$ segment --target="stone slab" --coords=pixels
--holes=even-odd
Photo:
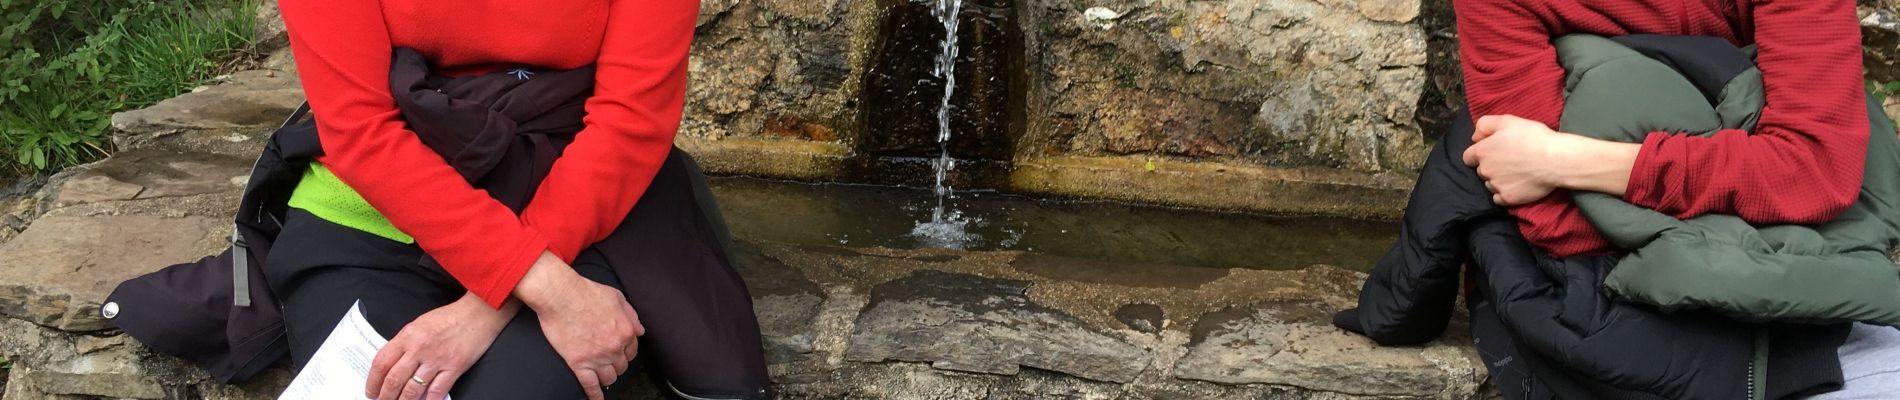
[[[1027,297],[1028,282],[922,270],[913,275],[888,282],[872,290],[870,305],[858,318],[846,358],[855,361],[875,362],[893,360],[929,363],[939,369],[1011,375],[1017,374],[1022,366],[1056,371],[1092,380],[1122,383],[1130,382],[1141,372],[1146,352],[1134,344],[1092,329],[1076,318],[1037,304]]]
[[[290,374],[283,369],[270,369],[242,385],[226,385],[215,382],[204,372],[179,359],[153,353],[120,334],[78,335],[11,318],[0,318],[0,354],[5,354],[15,363],[1,399],[12,400],[117,398],[122,399],[151,399],[260,400],[274,398],[288,382]]]
[[[96,202],[177,197],[241,191],[242,184],[249,177],[252,160],[235,156],[209,153],[146,148],[122,151],[103,161],[89,165],[66,180],[57,191],[56,204],[61,207]]]
[[[1428,398],[1453,398],[1476,389],[1485,372],[1473,353],[1450,343],[1469,342],[1469,338],[1454,334],[1426,347],[1381,347],[1366,338],[1330,326],[1330,315],[1337,310],[1325,304],[1308,302],[1272,302],[1235,308],[1203,316],[1194,329],[1195,335],[1186,355],[1175,365],[1174,375],[1179,378],[1231,384],[1267,384],[1292,386],[1354,395]]]
[[[78,216],[56,212],[38,220],[18,237],[0,246],[0,254],[6,255],[0,262],[0,315],[66,331],[85,332],[110,329],[109,323],[99,315],[98,308],[105,296],[122,281],[173,264],[191,261],[212,253],[223,245],[230,228],[230,220],[207,217],[171,217],[136,215]]]
[[[116,132],[114,140],[121,148],[130,148],[180,130],[225,130],[271,126],[281,123],[305,98],[299,80],[294,74],[265,69],[233,73],[221,83],[165,100],[147,108],[113,114],[110,125]]]
[[[751,242],[740,242],[736,251],[738,259],[735,263],[753,299],[755,313],[762,331],[767,361],[774,364],[803,360],[815,351],[814,323],[827,296],[816,284],[805,278],[801,272],[768,255]]]

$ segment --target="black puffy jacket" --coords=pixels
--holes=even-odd
[[[1519,232],[1514,219],[1494,203],[1474,170],[1462,164],[1462,154],[1471,144],[1472,124],[1464,114],[1429,155],[1407,207],[1398,243],[1378,262],[1361,291],[1359,307],[1336,314],[1334,324],[1387,345],[1416,345],[1437,338],[1447,327],[1466,274],[1512,335],[1518,352],[1538,380],[1562,398],[1671,399],[1791,399],[1839,389],[1842,380],[1837,350],[1847,334],[1847,324],[1744,323],[1706,311],[1664,313],[1651,306],[1611,300],[1599,289],[1617,260],[1610,256],[1582,256],[1556,260],[1529,245]],[[1739,50],[1720,41],[1718,51],[1701,42],[1685,47],[1686,37],[1631,36],[1616,41],[1670,64],[1688,77],[1739,69],[1719,62],[1680,62]],[[1745,56],[1714,58],[1748,60]]]

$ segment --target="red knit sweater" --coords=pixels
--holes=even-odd
[[[1562,95],[1565,73],[1557,63],[1551,38],[1573,32],[1603,35],[1654,34],[1711,36],[1758,45],[1758,65],[1763,74],[1767,103],[1754,132],[1724,131],[1710,137],[1677,136],[1662,132],[1651,133],[1642,144],[1624,199],[1681,218],[1711,213],[1732,214],[1756,224],[1828,222],[1855,201],[1860,187],[1868,129],[1862,80],[1862,56],[1853,0],[1454,0],[1467,93],[1473,116],[1511,114],[1557,126],[1564,104]],[[1527,239],[1558,257],[1614,250],[1582,215],[1567,193],[1560,191],[1540,201],[1511,209]]]
[[[469,291],[498,307],[543,250],[570,261],[584,248],[604,238],[625,216],[649,184],[669,150],[681,118],[689,49],[699,5],[696,0],[571,0],[438,2],[423,0],[282,0],[280,4],[303,85],[318,122],[318,130],[326,155],[317,159],[440,262]],[[595,96],[585,102],[585,124],[520,217],[462,179],[446,162],[406,129],[391,97],[388,81],[391,50],[396,47],[415,48],[439,67],[457,73],[475,73],[516,64],[567,70],[595,63],[598,68]]]

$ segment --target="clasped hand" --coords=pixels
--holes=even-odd
[[[646,333],[636,313],[619,290],[585,279],[551,253],[543,253],[516,287],[515,298],[496,310],[472,294],[424,314],[405,326],[374,358],[366,390],[366,396],[380,400],[408,399],[442,400],[460,377],[487,349],[524,304],[533,310],[547,340],[567,364],[589,400],[604,400],[604,387],[617,381],[638,353],[638,337]]]

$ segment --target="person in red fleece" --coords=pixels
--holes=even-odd
[[[1818,224],[1832,220],[1856,200],[1861,186],[1868,128],[1862,80],[1862,53],[1854,0],[1454,0],[1462,64],[1471,116],[1477,117],[1472,145],[1464,154],[1465,164],[1475,167],[1498,204],[1508,206],[1528,241],[1556,258],[1617,251],[1588,222],[1567,194],[1571,189],[1617,195],[1628,202],[1682,218],[1714,213],[1734,215],[1754,224]],[[1763,75],[1766,104],[1754,131],[1731,130],[1704,137],[1653,131],[1641,144],[1607,142],[1552,130],[1564,110],[1564,74],[1550,40],[1572,32],[1602,35],[1658,34],[1721,37],[1737,45],[1758,45],[1757,65]],[[1896,364],[1885,361],[1883,372],[1853,370],[1863,354],[1900,353],[1900,332],[1857,325],[1842,352],[1847,388],[1826,396],[1844,398],[1880,390],[1874,380],[1895,376]],[[1510,368],[1488,365],[1511,397],[1525,394]]]
[[[461,299],[418,309],[375,359],[366,392],[377,399],[444,398],[453,387],[457,398],[512,396],[479,389],[465,395],[458,381],[479,359],[486,363],[504,346],[528,362],[494,367],[486,381],[523,387],[536,398],[570,390],[596,400],[603,398],[603,388],[629,372],[645,327],[623,291],[576,272],[589,247],[612,234],[649,189],[668,154],[682,117],[690,47],[699,9],[698,0],[571,0],[440,2],[420,0],[280,0],[281,11],[324,151],[293,195],[294,215],[317,215],[286,226],[312,226],[319,217],[332,235],[344,227],[362,230],[344,240],[279,240],[279,248],[302,246],[327,250],[298,252],[360,257],[366,250],[419,248],[446,270],[446,283]],[[523,65],[560,71],[595,66],[593,95],[585,101],[584,123],[519,215],[467,181],[405,125],[389,87],[393,49],[412,48],[428,59],[435,72],[467,77]],[[342,293],[391,282],[359,275],[322,287],[319,278],[286,278],[310,292],[326,287]],[[299,324],[315,315],[297,315],[296,297],[285,302],[292,346],[322,338],[299,337]],[[330,264],[306,267],[330,271],[376,269],[330,258]],[[424,277],[432,274],[412,264],[381,268]],[[373,210],[349,215],[354,209],[347,200],[368,204]],[[688,385],[670,381],[660,385],[678,393]],[[544,371],[573,374],[544,382]],[[372,320],[378,312],[367,298],[363,303]],[[277,275],[296,275],[273,261]],[[405,312],[400,306],[382,305],[385,313]],[[316,199],[298,206],[300,196]],[[761,388],[739,398],[766,393]]]
[[[1831,220],[1855,201],[1860,186],[1866,141],[1859,30],[1853,0],[1462,0],[1454,1],[1467,94],[1472,115],[1477,118],[1476,142],[1465,155],[1465,162],[1478,168],[1499,204],[1512,206],[1525,237],[1556,257],[1613,251],[1570,201],[1566,190],[1587,190],[1617,195],[1632,203],[1683,218],[1712,213],[1731,214],[1757,224],[1815,224]],[[1705,137],[1652,133],[1641,145],[1599,141],[1553,131],[1563,110],[1563,74],[1550,40],[1571,32],[1602,35],[1657,34],[1723,37],[1738,45],[1757,44],[1767,103],[1754,132],[1732,130]]]

